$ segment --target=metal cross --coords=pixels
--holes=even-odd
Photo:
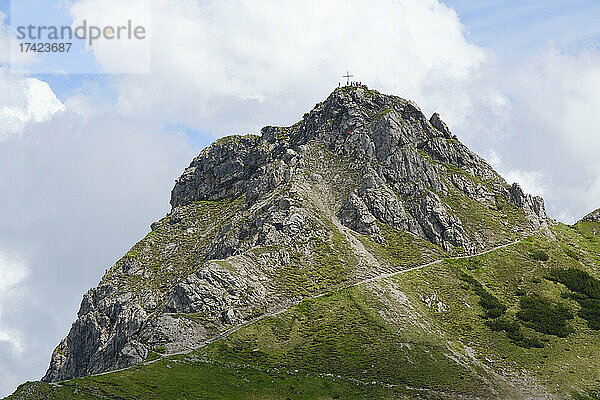
[[[351,76],[348,70],[346,74],[347,75],[342,76],[347,78],[347,84],[348,86],[350,82],[349,79],[354,76],[352,74]]]

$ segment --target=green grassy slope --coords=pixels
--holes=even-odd
[[[461,260],[450,260],[383,280],[333,292],[319,298],[306,300],[284,313],[257,321],[226,338],[188,354],[171,357],[124,371],[66,381],[58,387],[37,383],[24,384],[8,399],[66,398],[162,399],[207,398],[213,399],[456,398],[459,394],[468,398],[538,398],[544,393],[565,399],[580,391],[585,398],[597,398],[591,390],[596,386],[600,366],[600,332],[594,323],[597,281],[594,277],[600,277],[600,223],[582,222],[573,226],[559,225],[552,228],[552,236],[538,234],[516,245],[484,255]],[[378,256],[393,258],[403,256],[394,252],[381,252]],[[564,273],[569,269],[575,269],[586,273]]]

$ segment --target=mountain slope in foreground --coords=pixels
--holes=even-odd
[[[542,199],[525,194],[517,184],[510,186],[483,160],[460,143],[436,113],[428,120],[413,102],[364,88],[339,88],[292,127],[265,127],[261,136],[233,136],[221,139],[200,153],[174,185],[169,215],[152,225],[152,231],[107,272],[99,285],[84,296],[78,316],[67,337],[57,346],[43,381],[24,384],[9,398],[299,398],[562,398],[594,387],[600,362],[600,283],[597,279],[600,253],[598,211],[571,227],[548,220]]]

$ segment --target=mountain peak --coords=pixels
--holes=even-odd
[[[523,210],[533,230],[547,224],[547,219],[542,198],[526,195],[518,185],[509,186],[487,163],[461,143],[436,113],[428,120],[415,102],[363,87],[348,86],[335,89],[325,101],[319,103],[297,123],[288,127],[267,126],[261,130],[262,136],[234,136],[221,139],[200,154],[177,182],[173,191],[171,203],[173,207],[201,200],[216,200],[244,195],[249,205],[276,186],[287,183],[285,176],[291,176],[301,163],[307,149],[317,144],[323,145],[337,157],[350,157],[352,165],[361,165],[364,178],[383,183],[384,190],[396,193],[414,208],[424,198],[430,198],[430,206],[446,203],[442,198],[456,190],[489,208],[501,207],[498,202],[499,197]],[[441,244],[464,247],[468,253],[483,245],[480,239],[477,245],[461,239],[463,228],[461,223],[450,229],[450,217],[443,215],[435,218],[447,221],[440,226],[423,228],[423,223],[404,218],[405,222],[394,225],[398,229],[407,230]],[[266,184],[264,174],[280,161],[283,169]],[[380,220],[376,215],[364,218]],[[438,207],[435,209],[450,209],[453,207]],[[298,164],[289,165],[291,160]]]
[[[417,121],[423,125],[421,139],[440,136],[450,132],[438,116],[433,120],[445,131],[439,132],[436,127],[429,122],[416,103],[396,96],[382,94],[375,90],[364,87],[356,87],[348,86],[335,89],[325,101],[317,104],[310,112],[306,114],[300,124],[299,141],[309,140],[316,134],[326,133],[330,135],[335,135],[335,139],[353,135],[368,133],[370,126],[391,112],[398,118],[410,121]],[[331,141],[329,136],[326,140]]]
[[[172,212],[150,226],[153,230],[108,271],[99,286],[86,293],[72,330],[55,351],[45,381],[57,381],[126,366],[146,359],[150,351],[159,348],[174,352],[193,348],[211,336],[252,319],[257,312],[267,313],[293,301],[351,283],[449,255],[470,255],[519,239],[548,225],[543,199],[525,194],[518,185],[509,186],[489,165],[452,135],[437,113],[428,120],[414,102],[365,88],[346,87],[337,89],[291,127],[265,126],[259,135],[223,137],[201,152],[176,182],[171,195]],[[399,260],[388,255],[401,242],[402,251],[415,255]],[[209,324],[180,316],[201,315]]]

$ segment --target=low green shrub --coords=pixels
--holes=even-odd
[[[600,389],[592,389],[581,393],[577,393],[573,394],[572,399],[575,400],[600,400]]]
[[[530,253],[532,259],[539,261],[547,261],[550,259],[549,258],[548,254],[541,250],[535,250]]]
[[[490,293],[475,279],[471,276],[464,273],[461,277],[462,280],[470,284],[470,286],[475,293],[480,297],[479,304],[484,309],[484,313],[483,317],[487,319],[491,318],[492,319],[497,318],[503,315],[507,308],[500,300]]]
[[[578,299],[581,308],[578,312],[578,316],[586,320],[590,329],[600,330],[600,300],[596,299]]]
[[[576,268],[562,269],[555,268],[551,270],[548,279],[564,284],[572,292],[565,296],[577,301],[582,308],[578,311],[578,316],[586,320],[590,329],[600,330],[600,280],[593,277],[585,271]]]
[[[562,304],[555,304],[547,299],[539,297],[535,295],[528,295],[520,299],[520,309],[515,316],[526,323],[532,328],[538,332],[561,337],[566,337],[574,330],[567,322],[574,318],[572,311]]]
[[[505,332],[508,338],[513,341],[516,345],[526,348],[531,348],[533,347],[540,348],[544,347],[544,343],[537,338],[529,337],[525,336],[518,321],[506,318],[498,318],[498,319],[486,321],[486,325],[493,331],[500,332]]]
[[[577,261],[579,261],[579,255],[575,252],[569,249],[567,249],[566,252],[567,256],[568,256]]]
[[[470,258],[465,263],[465,267],[470,271],[474,271],[481,267],[481,262],[479,259],[475,258]]]
[[[590,275],[585,271],[573,267],[566,269],[555,268],[551,270],[548,279],[564,284],[568,288],[572,291],[586,296],[590,298],[600,299],[600,281]]]
[[[503,331],[507,333],[511,333],[514,334],[520,331],[520,324],[516,321],[505,318],[499,318],[494,320],[486,321],[486,325],[493,331]]]
[[[517,342],[518,345],[525,348],[543,348],[544,346],[544,342],[537,338],[533,337],[524,337],[521,341]]]

